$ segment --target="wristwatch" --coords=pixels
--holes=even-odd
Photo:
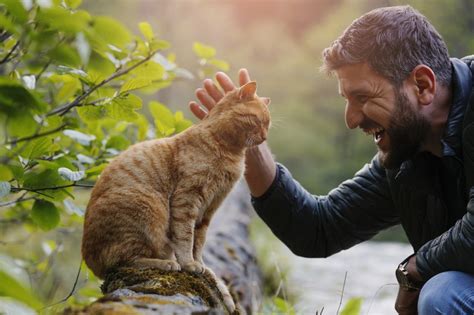
[[[413,280],[408,273],[406,267],[408,264],[409,259],[414,255],[411,255],[401,262],[396,270],[396,277],[399,284],[401,288],[407,291],[416,291],[421,289],[423,283],[419,281]]]

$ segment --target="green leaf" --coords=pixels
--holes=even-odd
[[[76,49],[70,46],[66,45],[60,45],[48,52],[48,56],[53,60],[55,64],[65,65],[73,67],[77,67],[81,65],[81,59],[79,54]]]
[[[17,35],[19,33],[11,17],[1,14],[0,15],[0,28],[4,29],[4,30],[8,31],[13,34]]]
[[[40,105],[35,96],[28,91],[24,86],[17,82],[12,80],[7,79],[4,77],[0,77],[0,104],[3,106],[0,106],[0,112],[3,112],[7,114],[18,113],[23,113],[28,110],[33,109],[40,109]]]
[[[52,203],[44,200],[36,200],[32,208],[31,217],[34,223],[38,225],[42,230],[46,231],[50,230],[54,228],[59,224],[60,220],[60,216],[58,208]]]
[[[6,196],[10,193],[11,189],[11,186],[9,182],[5,181],[0,181],[0,198],[2,198]]]
[[[98,83],[113,74],[116,70],[115,65],[106,57],[101,55],[97,51],[93,50],[90,57],[89,62],[87,66],[88,77],[93,83]]]
[[[131,40],[131,35],[127,28],[121,23],[115,19],[105,16],[96,16],[93,20],[93,28],[96,34],[100,36],[100,38],[108,44],[111,44],[120,48],[124,48]],[[93,47],[97,48],[96,46]]]
[[[130,141],[122,135],[117,135],[113,136],[108,140],[106,144],[106,148],[114,148],[120,150],[125,150],[129,145],[130,147]]]
[[[2,4],[6,6],[9,13],[13,16],[14,16],[18,23],[25,23],[28,17],[28,13],[27,11],[20,1],[16,0],[2,0],[1,3]]]
[[[8,181],[13,178],[13,173],[10,168],[6,165],[0,164],[0,181]]]
[[[352,299],[348,300],[341,312],[340,314],[343,315],[359,315],[360,313],[361,308],[362,298],[350,298]]]
[[[150,81],[159,80],[163,79],[164,75],[166,72],[164,68],[159,64],[153,61],[148,61],[134,69],[131,73],[133,75],[138,79],[148,80]]]
[[[141,141],[145,140],[147,135],[148,129],[148,121],[145,116],[141,115],[142,114],[137,114],[138,116],[136,120],[134,122],[138,127],[138,133],[137,137],[139,141]]]
[[[7,296],[15,299],[22,302],[31,307],[35,309],[38,309],[42,307],[42,303],[28,290],[19,283],[16,279],[4,272],[4,271],[0,270],[0,296]]]
[[[178,121],[176,122],[175,127],[177,133],[179,133],[185,130],[194,124],[189,120],[183,119],[185,120]]]
[[[228,71],[230,67],[228,63],[226,61],[217,59],[210,59],[212,60],[208,60],[208,63],[214,66],[220,70],[224,71]]]
[[[106,117],[107,115],[107,109],[103,106],[84,106],[82,107],[77,107],[76,109],[79,115],[79,116],[84,122],[89,123],[93,123],[97,121]]]
[[[281,298],[277,297],[276,296],[273,300],[273,304],[274,302],[276,309],[277,307],[277,313],[281,313],[290,315],[294,315],[296,314],[294,309],[293,306],[286,301]]]
[[[75,9],[81,5],[82,1],[83,0],[65,0],[66,5],[71,8],[74,9]]]
[[[164,40],[159,40],[155,38],[149,44],[150,49],[151,51],[155,51],[167,49],[171,46],[169,42]]]
[[[107,163],[103,163],[101,164],[93,167],[85,171],[88,176],[98,175],[103,171],[108,164]]]
[[[8,117],[7,124],[7,130],[10,136],[15,137],[24,137],[32,135],[35,133],[37,126],[36,122],[31,114],[27,112],[23,113],[16,113],[12,114]]]
[[[56,169],[45,169],[38,172],[33,172],[31,171],[25,174],[24,177],[23,187],[27,188],[31,190],[38,190],[39,194],[36,195],[36,197],[41,198],[45,198],[49,200],[56,200],[60,201],[69,196],[71,190],[72,192],[72,187],[59,189],[55,187],[57,187],[66,185],[71,183],[62,179],[59,175]],[[52,188],[50,189],[44,189],[46,188]]]
[[[173,113],[163,104],[159,102],[155,101],[151,101],[148,105],[151,114],[154,119],[157,120],[170,127],[174,127],[175,121],[175,119]]]
[[[151,25],[147,22],[143,22],[139,23],[139,28],[141,32],[147,41],[151,41],[154,37],[154,34]]]
[[[37,19],[41,24],[45,24],[51,28],[59,31],[68,33],[75,34],[86,28],[91,20],[90,14],[84,10],[72,11],[68,10],[59,6],[48,8],[42,8],[38,12]]]
[[[126,92],[143,88],[148,86],[152,84],[151,80],[144,78],[136,78],[128,81],[123,84],[120,90],[120,93],[122,93]]]
[[[193,46],[193,50],[196,54],[199,57],[205,59],[209,59],[214,57],[216,53],[216,51],[213,47],[205,45],[199,42],[195,42]]]
[[[107,108],[107,112],[108,116],[114,119],[118,120],[135,121],[138,117],[134,110],[140,109],[142,106],[142,100],[138,96],[131,94],[128,94],[114,98],[111,104],[104,106]]]
[[[55,94],[55,98],[56,102],[61,104],[65,103],[71,99],[81,89],[81,85],[80,81],[77,77],[68,74],[64,75],[54,74],[49,77],[50,81],[54,82],[59,89]]]
[[[185,119],[183,114],[181,111],[177,111],[174,116],[175,118],[175,124],[176,132],[178,133],[183,131],[188,128],[192,125],[192,122],[189,120]]]
[[[50,137],[41,137],[43,138],[39,138],[29,141],[20,154],[23,157],[30,160],[33,159],[40,157],[45,154],[48,153],[51,147],[52,143],[52,138]]]
[[[52,169],[46,169],[39,172],[29,172],[24,175],[24,179],[23,186],[26,188],[34,190],[37,189],[43,189],[45,188],[61,186],[68,183],[62,179],[59,175],[56,170]]]

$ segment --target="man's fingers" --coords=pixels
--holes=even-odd
[[[247,69],[243,68],[239,70],[239,74],[238,72],[240,86],[242,86],[251,81],[249,74]]]
[[[205,80],[204,81],[204,87],[209,95],[213,98],[216,103],[221,99],[223,98],[223,94],[222,93],[216,86],[212,80],[208,79],[207,79]]]
[[[236,88],[234,84],[230,78],[224,73],[223,72],[219,72],[216,74],[216,78],[219,84],[226,93],[232,91]]]
[[[200,102],[209,110],[210,110],[214,107],[216,103],[215,101],[208,93],[205,89],[200,88],[198,89],[197,89],[195,93]]]
[[[202,120],[207,114],[207,112],[199,106],[196,102],[192,101],[189,104],[190,109],[193,114],[199,119]]]

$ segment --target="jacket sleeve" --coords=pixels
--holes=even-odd
[[[377,155],[372,161],[355,174],[354,178],[344,182],[326,196],[314,196],[309,193],[293,178],[288,170],[280,164],[277,164],[277,176],[268,191],[262,196],[258,198],[252,198],[253,205],[259,215],[271,229],[275,235],[287,245],[291,251],[297,255],[307,257],[326,257],[363,241],[371,238],[381,230],[399,223],[399,216],[394,209],[389,190],[385,170],[380,166]]]
[[[438,237],[424,244],[418,251],[416,257],[417,268],[422,277],[426,280],[439,273],[444,271],[453,270],[461,271],[474,274],[474,186],[470,191],[470,200],[467,206],[467,213],[459,220],[447,231]]]

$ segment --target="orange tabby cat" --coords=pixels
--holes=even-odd
[[[241,177],[244,167],[245,148],[259,144],[266,139],[270,121],[267,98],[259,98],[256,94],[256,82],[250,82],[236,90],[230,92],[213,108],[205,119],[181,133],[172,137],[142,142],[134,145],[116,157],[102,173],[92,192],[85,216],[82,254],[86,263],[96,276],[103,278],[108,270],[117,266],[152,267],[164,270],[185,270],[198,273],[207,272],[215,278],[226,305],[231,312],[235,309],[234,303],[227,289],[203,263],[202,251],[208,226],[215,211],[236,182]]]

